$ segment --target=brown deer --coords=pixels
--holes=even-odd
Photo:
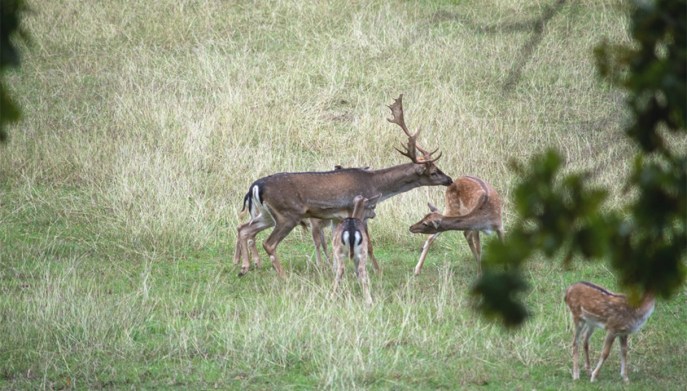
[[[276,253],[277,245],[304,219],[310,218],[327,219],[343,219],[353,211],[353,198],[358,195],[368,198],[381,193],[378,202],[420,186],[450,185],[453,181],[436,166],[435,161],[442,155],[432,158],[433,153],[421,148],[416,141],[419,131],[411,135],[403,121],[402,94],[390,107],[393,117],[389,121],[400,126],[409,139],[405,151],[398,151],[410,159],[410,163],[377,170],[367,170],[356,168],[348,168],[323,172],[278,173],[259,179],[252,184],[244,198],[244,210],[247,206],[253,218],[238,227],[238,242],[234,257],[235,264],[241,259],[241,270],[239,275],[245,274],[249,269],[249,254],[252,250],[255,265],[259,265],[259,259],[255,245],[255,236],[261,231],[274,226],[263,246],[279,276],[283,278],[284,272]],[[423,154],[422,158],[417,156],[417,152]]]
[[[470,176],[463,176],[455,181],[446,189],[445,196],[446,209],[443,214],[432,204],[428,203],[431,213],[427,214],[424,218],[410,227],[410,232],[417,233],[432,234],[427,240],[423,246],[422,252],[414,271],[415,275],[419,275],[431,245],[442,232],[452,230],[458,230],[462,231],[477,262],[478,269],[481,273],[481,254],[480,231],[489,233],[495,230],[500,240],[503,240],[503,233],[501,203],[498,193],[486,182],[476,177]]]
[[[327,241],[325,237],[324,230],[326,227],[330,226],[334,227],[339,221],[334,219],[323,220],[315,218],[310,218],[307,223],[301,220],[301,224],[305,229],[309,224],[314,244],[316,259],[318,264],[322,264],[322,253],[326,259],[327,263],[330,263],[327,246]],[[373,247],[370,239],[368,241],[368,258],[370,258],[377,273],[381,273],[381,269],[376,259],[373,254]],[[367,207],[365,216],[362,218],[365,228],[365,232],[369,239],[369,232],[367,229],[367,220],[375,217],[374,209]],[[343,169],[342,165],[336,165],[335,170]],[[360,169],[369,170],[369,167],[363,167]]]
[[[364,221],[366,208],[374,208],[374,205],[381,194],[380,194],[369,200],[359,195],[354,198],[354,208],[351,216],[341,221],[336,227],[333,233],[333,241],[335,277],[332,294],[335,294],[337,290],[344,272],[345,258],[347,257],[354,262],[356,273],[362,286],[365,302],[368,306],[372,304],[372,299],[370,293],[366,267],[369,245],[368,247],[369,238]]]
[[[607,358],[615,338],[620,337],[620,374],[625,382],[629,382],[626,369],[627,343],[629,334],[636,332],[642,327],[651,315],[655,306],[655,296],[650,292],[645,293],[636,307],[630,304],[627,298],[623,295],[613,293],[597,285],[587,282],[578,282],[568,288],[565,295],[565,301],[571,313],[574,328],[573,343],[573,380],[579,380],[578,345],[582,337],[585,356],[585,370],[590,371],[589,348],[589,339],[595,328],[602,328],[606,330],[606,335],[602,352],[597,365],[591,373],[591,381],[594,382],[598,377],[602,365]]]

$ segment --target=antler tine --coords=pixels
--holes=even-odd
[[[440,159],[442,155],[441,151],[438,156],[435,158],[427,160],[426,160],[422,163],[433,163]],[[431,153],[430,155],[425,155],[426,158],[431,157]],[[435,149],[435,151],[433,153],[437,151]]]
[[[424,155],[426,155],[428,154],[427,150],[426,150],[419,145],[415,141],[415,148],[419,151]],[[416,141],[418,136],[419,136],[421,130],[419,127],[417,131],[413,136]],[[429,155],[430,155],[435,152],[431,152],[433,153],[429,153]]]
[[[386,118],[391,123],[397,124],[404,132],[408,137],[413,137],[417,135],[417,132],[415,135],[411,135],[405,123],[404,118],[403,112],[402,101],[403,93],[398,97],[400,98],[395,99],[393,104],[388,106],[392,113],[393,118]]]
[[[403,94],[400,94],[398,98],[394,99],[394,103],[388,106],[392,113],[393,118],[387,118],[387,121],[398,125],[402,129],[409,139],[408,142],[408,146],[406,152],[402,152],[396,148],[401,154],[410,158],[413,162],[418,163],[416,154],[416,150],[423,154],[425,162],[431,162],[435,161],[439,158],[431,159],[431,155],[437,151],[438,149],[430,153],[419,145],[416,142],[421,130],[419,127],[415,134],[411,134],[406,125],[404,119],[402,102]]]
[[[404,147],[406,151],[405,152],[397,148],[395,148],[398,152],[407,157],[411,159],[412,162],[418,163],[415,151],[416,148],[414,146],[412,141],[410,140],[413,138],[409,139],[408,145],[406,148],[404,145]]]

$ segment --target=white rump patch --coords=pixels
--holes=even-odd
[[[342,237],[343,244],[347,247],[350,246],[350,236],[348,231],[344,231]]]

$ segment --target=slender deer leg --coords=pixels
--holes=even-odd
[[[626,370],[626,361],[627,353],[628,345],[627,347],[628,340],[628,336],[626,335],[622,335],[619,337],[620,339],[621,357],[620,356],[621,370],[621,376],[625,382],[629,382],[629,379]]]
[[[295,218],[289,219],[288,218],[282,219],[277,218],[274,230],[271,232],[269,236],[263,244],[265,250],[269,256],[273,266],[281,278],[285,277],[283,269],[276,253],[277,246],[293,229],[299,223],[299,219]]]
[[[594,331],[594,328],[584,324],[583,328],[583,332],[584,338],[583,343],[583,347],[585,355],[585,369],[588,375],[591,375],[591,368],[589,354],[589,341],[591,336]]]
[[[597,365],[592,373],[591,380],[593,383],[597,379],[598,375],[603,364],[608,357],[613,343],[615,339],[615,335],[609,331],[606,336],[602,353],[599,361]]]
[[[330,263],[330,259],[328,250],[327,241],[325,237],[324,229],[323,226],[320,230],[319,234],[321,245],[322,252],[326,261],[327,265],[328,264]],[[318,262],[321,262],[321,259],[318,259]]]
[[[368,239],[367,246],[367,250],[369,259],[371,259],[374,268],[377,273],[381,275],[382,274],[382,270],[377,261],[373,253],[373,247],[370,238],[367,225],[366,223],[364,224],[365,234]]]
[[[261,218],[257,218],[239,226],[238,231],[238,245],[241,250],[236,250],[235,255],[236,253],[240,254],[242,261],[241,269],[239,276],[245,275],[249,269],[250,264],[249,261],[249,255],[252,247],[253,251],[254,261],[259,265],[259,258],[255,249],[254,240],[255,236],[261,231],[270,227],[274,224],[272,221],[268,221]]]
[[[582,325],[579,320],[573,319],[574,327],[573,340],[572,345],[573,343],[573,349],[572,353],[573,359],[573,380],[579,380],[579,351],[578,353],[580,334],[581,336]]]
[[[467,241],[471,251],[477,263],[478,270],[481,274],[481,251],[479,235],[479,231],[471,230],[467,230],[462,232],[463,233]]]
[[[426,257],[428,253],[429,249],[431,245],[441,233],[442,232],[437,232],[429,237],[424,244],[420,258],[415,268],[414,274],[416,275],[416,276],[420,274],[422,268]]]
[[[327,244],[324,233],[324,229],[323,224],[326,222],[323,220],[311,218],[310,221],[312,238],[315,246],[315,251],[317,263],[321,265],[322,261],[321,250],[324,254],[324,256],[328,263],[330,262],[328,253]]]
[[[233,263],[234,265],[238,265],[241,261],[242,256],[240,236],[238,234],[235,247],[235,251],[233,259]]]
[[[333,259],[334,257],[335,278],[333,287],[332,292],[332,298],[336,293],[341,280],[344,273],[344,260],[345,255],[343,246],[339,248],[335,248]]]
[[[366,269],[367,255],[364,249],[357,255],[358,261],[356,266],[357,270],[358,278],[362,286],[366,306],[372,306],[372,300],[370,292],[369,283]]]
[[[261,264],[260,258],[258,252],[256,245],[255,238],[255,236],[251,237],[247,242],[250,253],[251,257],[252,255],[254,265],[256,268],[260,268]]]

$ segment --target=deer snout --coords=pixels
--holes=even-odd
[[[417,234],[418,233],[432,233],[427,230],[431,227],[422,222],[418,222],[418,223],[411,225],[409,229],[411,233]]]

